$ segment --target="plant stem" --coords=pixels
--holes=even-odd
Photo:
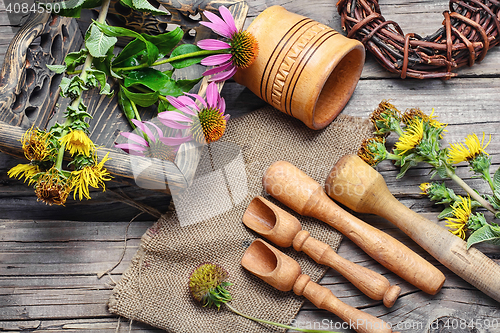
[[[397,155],[387,152],[386,157],[386,159],[395,160],[401,160],[401,156]]]
[[[484,170],[483,175],[483,179],[484,179],[488,182],[490,187],[493,192],[495,192],[496,188],[489,172],[489,168],[488,170]]]
[[[220,54],[228,53],[228,49],[224,49],[222,50],[203,50],[195,52],[183,54],[173,57],[161,60],[155,62],[150,66],[156,66],[160,65],[174,61],[200,56]],[[146,63],[134,66],[117,68],[113,68],[113,71],[118,72],[118,71],[131,70],[139,69],[147,67],[151,67]]]
[[[268,324],[288,329],[290,329],[303,332],[316,333],[338,333],[333,331],[318,330],[304,329],[290,326],[278,323],[265,320],[256,318],[248,315],[246,315],[240,312],[227,303],[224,304],[229,308],[229,309],[235,313],[248,319],[262,323]]]
[[[136,107],[135,101],[134,103],[131,99],[130,101],[131,105],[134,111],[135,116],[138,121],[142,121],[138,112],[137,105]]]
[[[93,56],[88,53],[85,62],[81,70],[80,77],[84,82],[87,77],[87,70],[92,66]],[[106,18],[110,3],[110,0],[104,0],[101,6],[101,10],[98,17],[98,23],[104,23]],[[61,144],[61,146],[59,149],[55,165],[55,169],[62,170],[62,165],[65,149],[65,144]],[[76,99],[72,101],[71,106],[73,108],[78,108],[82,97],[81,93]],[[66,119],[64,126],[66,127],[70,125],[72,121],[70,119]],[[63,137],[69,132],[66,128],[62,133],[61,137]]]
[[[472,198],[478,202],[485,208],[494,214],[500,213],[494,209],[492,205],[483,198],[476,192],[471,188],[454,172],[448,168],[446,168],[447,173],[449,177],[465,190]]]

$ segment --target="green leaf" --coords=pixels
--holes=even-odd
[[[70,72],[74,71],[78,66],[83,64],[85,62],[88,52],[85,48],[80,50],[81,51],[68,53],[66,57],[65,58],[65,62],[67,67]]]
[[[108,26],[110,25],[100,23],[96,21],[93,21],[96,26],[104,33],[108,36],[113,37],[133,37],[138,38],[142,40],[144,40],[143,36],[142,35],[132,30],[120,27],[114,26]]]
[[[487,224],[482,227],[476,231],[468,238],[467,245],[468,250],[472,245],[477,244],[483,242],[496,245],[500,245],[500,227],[494,226]]]
[[[198,77],[200,78],[189,80],[177,80],[177,82],[176,84],[180,90],[181,89],[184,92],[188,92],[204,77]]]
[[[170,62],[174,68],[178,69],[190,66],[194,64],[200,63],[206,56],[197,56],[179,60]],[[172,58],[177,56],[191,53],[201,51],[199,47],[193,44],[183,44],[174,49],[170,57]]]
[[[162,72],[164,73],[164,74],[171,78],[173,74],[174,70],[167,70]]]
[[[58,2],[59,6],[60,6],[60,10],[57,14],[61,16],[72,17],[80,17],[81,10],[83,5],[86,1],[87,0],[70,0],[66,1]],[[48,10],[47,4],[41,3],[41,6],[45,7]]]
[[[61,97],[66,97],[65,94],[68,89],[71,82],[71,79],[67,77],[63,77],[59,86],[61,90],[60,89],[60,93]]]
[[[112,63],[113,67],[127,67],[136,66],[146,62],[146,58],[145,56],[147,52],[146,49],[146,44],[141,39],[137,38],[127,44],[123,49],[113,61]]]
[[[122,110],[124,114],[133,128],[135,128],[135,125],[131,122],[133,121],[130,120],[135,119],[135,114],[131,103],[129,98],[127,97],[123,91],[122,87],[120,87],[120,89],[117,95],[118,99],[118,103]]]
[[[134,37],[140,40],[145,44],[147,60],[148,66],[155,62],[158,58],[159,52],[157,47],[152,43],[147,40],[140,34],[136,32],[129,29],[119,27],[111,26],[94,21],[94,22],[99,28],[103,32],[108,36],[117,37],[123,36],[130,37]]]
[[[111,61],[114,55],[113,53],[113,49],[111,47],[108,51],[107,56],[102,58],[93,58],[93,62],[92,63],[96,69],[97,69],[105,73],[107,74],[105,75],[111,76],[118,79],[122,79],[122,77],[114,72],[112,69],[111,65]]]
[[[167,13],[163,11],[159,10],[151,5],[148,1],[144,0],[120,0],[120,3],[130,8],[141,11],[145,12],[149,12],[155,15],[166,15]]]
[[[66,66],[64,65],[46,65],[47,68],[52,71],[56,73],[57,74],[62,74],[66,70]]]
[[[183,30],[178,27],[172,31],[155,36],[144,34],[142,34],[145,39],[152,43],[158,48],[159,52],[159,58],[162,58],[169,54],[176,45],[181,41],[184,34]]]
[[[500,166],[496,171],[493,178],[493,182],[495,187],[495,189],[500,190]]]
[[[59,8],[57,15],[69,17],[80,17],[81,9],[98,7],[102,4],[102,0],[70,0],[66,1],[58,2]],[[52,3],[50,7],[48,3],[40,2],[40,5],[49,11],[54,11],[54,13],[56,9]]]
[[[89,69],[89,70],[85,71],[89,74],[92,74],[99,82],[101,88],[100,93],[100,94],[109,96],[110,98],[113,94],[113,92],[111,92],[110,85],[106,82],[107,78],[106,73],[100,70]]]
[[[93,25],[89,36],[85,43],[87,48],[92,56],[97,58],[106,57],[109,49],[117,42],[117,38],[108,36],[101,31],[97,26]]]
[[[138,105],[144,107],[148,107],[152,105],[158,101],[158,96],[159,96],[158,92],[148,93],[135,93],[128,90],[125,87],[121,86],[121,90],[122,89],[124,94],[132,101]]]
[[[447,207],[438,215],[438,219],[443,219],[447,217],[452,217],[453,215],[453,208],[451,207]]]
[[[170,96],[177,97],[183,95],[184,92],[186,92],[190,91],[192,87],[198,83],[201,79],[201,77],[193,80],[181,80],[177,81],[173,80],[172,79],[165,83],[165,84],[161,89],[160,91],[159,91],[161,95],[166,96]]]
[[[128,88],[128,87],[141,84],[145,86],[154,91],[159,91],[166,85],[171,81],[170,77],[162,72],[152,68],[143,68],[145,69],[134,70],[129,72],[125,78],[124,82],[124,86]]]

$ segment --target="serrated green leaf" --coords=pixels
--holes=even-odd
[[[500,190],[500,166],[496,171],[493,178],[493,182],[495,187],[495,189]]]
[[[133,37],[138,38],[142,40],[145,40],[143,36],[140,34],[132,30],[126,28],[114,26],[108,26],[110,25],[100,23],[96,21],[92,22],[104,33],[108,36],[113,37]]]
[[[99,82],[101,88],[100,93],[102,95],[106,95],[110,97],[114,94],[111,91],[110,85],[106,82],[107,78],[106,73],[100,70],[89,69],[88,71],[87,69],[87,73],[94,75],[95,77]]]
[[[149,12],[155,15],[166,15],[167,13],[163,11],[159,10],[151,5],[148,1],[144,0],[120,0],[120,3],[130,8],[144,12]]]
[[[86,0],[68,0],[66,1],[58,2],[60,9],[58,13],[57,14],[61,16],[72,17],[80,17],[80,15],[82,7]],[[48,9],[47,5],[43,3],[40,4],[47,9]]]
[[[98,26],[100,30],[108,36],[117,37],[122,36],[131,37],[135,37],[141,41],[145,44],[147,64],[150,65],[158,59],[159,52],[157,47],[152,43],[147,40],[140,34],[129,29],[118,27],[105,25],[94,21],[94,23]]]
[[[92,8],[96,7],[101,6],[103,0],[68,0],[66,1],[58,2],[59,7],[55,8],[52,3],[46,3],[40,2],[40,5],[49,11],[55,11],[55,9],[58,9],[57,15],[69,17],[80,17],[81,9]]]
[[[472,245],[477,244],[483,242],[496,245],[500,245],[500,227],[494,226],[487,224],[479,229],[469,236],[467,243],[467,249],[469,249]]]
[[[184,34],[183,30],[178,27],[173,30],[169,32],[154,36],[145,34],[142,34],[145,39],[152,43],[158,48],[159,52],[159,58],[162,58],[169,54],[176,45],[181,41]]]
[[[103,0],[85,0],[82,6],[83,9],[88,9],[98,7],[102,5]]]
[[[71,81],[71,79],[67,77],[63,77],[59,86],[61,90],[60,89],[60,93],[61,97],[65,97],[65,93],[67,90]]]
[[[52,71],[56,73],[57,74],[62,74],[66,70],[66,66],[64,65],[46,65],[47,68]]]
[[[173,50],[170,57],[171,58],[181,55],[187,54],[200,51],[202,50],[199,47],[193,44],[182,44]],[[178,69],[190,66],[194,64],[200,63],[206,56],[197,56],[175,61],[170,62],[174,68]]]
[[[453,215],[453,208],[451,207],[447,207],[438,215],[438,219],[443,219],[447,217],[452,217]]]
[[[93,58],[93,62],[92,63],[95,68],[101,71],[106,73],[106,75],[119,79],[122,79],[122,77],[114,72],[111,66],[111,61],[114,55],[113,52],[113,47],[108,50],[107,56],[102,58]]]
[[[80,50],[81,51],[68,53],[66,57],[65,58],[65,62],[67,67],[70,72],[74,71],[78,66],[83,64],[85,62],[88,52],[85,48]]]
[[[89,36],[85,43],[86,46],[89,52],[92,56],[97,58],[106,57],[108,50],[116,44],[118,38],[108,36],[101,31],[97,26],[93,25]]]
[[[143,85],[154,91],[160,91],[168,82],[173,80],[165,74],[158,70],[151,68],[143,68],[145,69],[134,70],[129,72],[125,78],[124,82],[124,86],[128,88],[134,85]]]
[[[148,93],[135,93],[128,90],[125,87],[121,86],[121,90],[122,89],[124,94],[132,101],[138,105],[144,107],[148,107],[152,105],[158,101],[158,96],[159,96],[158,92]]]

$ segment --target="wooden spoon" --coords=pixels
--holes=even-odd
[[[351,323],[353,327],[357,332],[364,333],[387,333],[392,332],[390,325],[379,319],[344,303],[334,296],[330,290],[311,281],[309,276],[301,273],[301,269],[299,265],[296,261],[270,245],[261,239],[256,239],[245,252],[241,262],[243,267],[272,286],[281,291],[289,291],[293,289],[294,293],[300,296],[304,296],[319,308],[332,312],[346,322]]]
[[[401,288],[397,286],[391,286],[388,280],[383,276],[369,269],[354,263],[341,257],[327,244],[311,237],[308,231],[302,229],[300,222],[292,215],[259,195],[252,200],[243,216],[243,223],[249,228],[263,236],[277,245],[283,247],[288,247],[293,244],[294,249],[298,251],[303,251],[319,264],[326,265],[336,270],[352,283],[367,296],[375,300],[383,300],[384,305],[389,308],[392,307],[400,293]]]
[[[443,228],[414,212],[399,202],[390,192],[382,176],[356,155],[346,155],[336,164],[327,178],[325,186],[327,192],[331,197],[357,212],[375,214],[385,218],[397,226],[424,249],[445,266],[489,296],[500,302],[500,266],[474,247],[466,250],[466,242]]]
[[[444,274],[431,264],[396,239],[353,216],[341,208],[327,196],[320,184],[308,176],[303,172],[288,162],[279,161],[272,164],[266,171],[263,177],[263,184],[266,191],[281,202],[302,215],[313,217],[327,223],[345,235],[364,250],[367,254],[387,268],[418,288],[429,294],[434,295],[440,290],[445,280]]]

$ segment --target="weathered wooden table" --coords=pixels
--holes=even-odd
[[[112,192],[96,193],[91,201],[75,202],[70,200],[65,207],[49,207],[37,202],[31,189],[21,182],[7,178],[6,171],[22,161],[0,153],[0,331],[27,332],[154,332],[159,331],[144,324],[123,322],[117,329],[118,318],[108,313],[106,303],[112,289],[113,279],[118,279],[136,250],[141,236],[152,223],[154,218],[142,215],[128,229],[127,248],[123,262],[108,276],[98,279],[96,273],[112,267],[122,254],[126,225],[138,212],[135,208],[125,205]],[[487,150],[492,158],[494,168],[500,166],[500,48],[490,51],[483,62],[457,71],[459,76],[448,81],[434,80],[401,80],[385,72],[369,55],[360,82],[343,114],[366,118],[382,99],[390,99],[400,110],[418,106],[427,113],[434,109],[440,121],[449,124],[446,141],[456,143],[472,132],[493,136]],[[443,289],[436,296],[429,296],[388,271],[361,251],[348,239],[343,240],[338,253],[346,258],[383,274],[393,283],[402,287],[402,294],[392,309],[388,309],[363,295],[338,273],[330,269],[321,282],[343,301],[381,318],[401,332],[500,332],[500,304],[462,280],[428,255],[417,245],[388,222],[379,218],[357,214],[364,220],[394,236],[437,266],[447,277]],[[448,6],[447,0],[424,0],[412,2],[381,0],[380,4],[385,17],[399,23],[405,31],[428,35],[441,25],[442,13]],[[401,180],[394,179],[398,171],[391,163],[384,162],[378,168],[385,178],[392,193],[407,206],[434,221],[440,209],[419,193],[418,185],[429,179],[427,167],[414,168]],[[251,0],[246,25],[268,6],[279,4],[291,11],[307,16],[340,30],[340,23],[334,0],[310,2],[302,0]],[[223,90],[229,113],[234,116],[260,108],[263,103],[249,91],[233,82],[227,82]],[[307,301],[296,318],[296,324],[302,327],[335,329],[344,332],[337,317],[327,312],[318,310]],[[167,209],[169,199],[163,195],[133,187],[110,185],[111,189],[132,193],[135,199],[161,210]],[[11,22],[4,9],[9,0],[0,0],[0,60],[17,28],[20,15]],[[489,257],[500,263],[500,248],[492,246],[478,246]],[[481,181],[469,177],[466,165],[458,167],[458,173],[474,186],[482,186]]]

